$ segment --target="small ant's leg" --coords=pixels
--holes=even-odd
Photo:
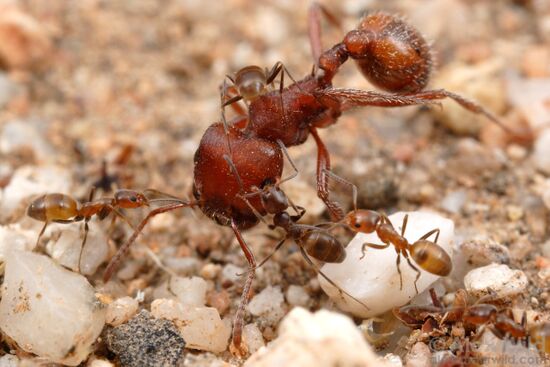
[[[417,282],[421,275],[421,273],[417,267],[413,265],[408,256],[404,256],[410,267],[417,273],[414,283],[416,294],[418,294]]]
[[[279,185],[280,185],[285,182],[294,179],[299,173],[299,172],[295,164],[291,158],[286,147],[283,142],[279,139],[277,139],[277,143],[280,147],[283,153],[287,159],[292,168],[294,172],[290,175],[289,176],[284,178],[279,181]]]
[[[313,2],[310,7],[308,13],[308,33],[313,56],[315,64],[318,65],[318,61],[323,49],[322,44],[321,20],[321,16],[323,16],[333,25],[340,29],[342,29],[340,21],[326,8],[321,4],[317,2]]]
[[[89,226],[88,223],[91,218],[92,217],[86,217],[84,221],[84,236],[79,253],[78,261],[77,266],[77,272],[80,273],[81,271],[81,262],[83,250],[86,243],[89,230]]]
[[[396,266],[398,271],[400,282],[400,292],[402,289],[403,282],[402,277],[402,273],[400,268],[401,256],[401,255],[398,251],[396,262]]]
[[[287,239],[286,237],[280,241],[272,251],[253,268],[249,268],[246,272],[236,274],[239,276],[241,276],[250,272],[250,271],[254,271],[262,266],[280,249],[284,244]]]
[[[406,214],[403,219],[401,232],[401,236],[404,237],[408,221],[408,214]]]
[[[388,248],[391,244],[389,243],[382,245],[370,243],[363,243],[361,250],[362,251],[362,255],[360,258],[360,260],[364,258],[366,255],[366,248],[369,247],[375,249],[384,249]]]
[[[117,267],[119,263],[128,251],[131,246],[135,241],[143,229],[150,219],[159,214],[178,209],[180,208],[191,207],[195,206],[198,203],[194,202],[187,202],[182,200],[180,201],[179,200],[171,204],[161,207],[155,209],[148,213],[148,214],[141,222],[136,228],[134,232],[130,238],[119,248],[117,252],[110,261],[104,273],[103,278],[104,282],[106,282],[110,279]]]
[[[324,202],[328,209],[332,220],[339,221],[345,216],[344,211],[338,203],[329,199],[329,189],[327,176],[325,172],[330,170],[330,156],[326,147],[320,138],[316,129],[312,127],[310,131],[316,142],[318,151],[317,162],[317,195]]]
[[[35,248],[38,248],[40,239],[42,238],[40,237],[44,234],[45,230],[49,223],[50,222],[46,221],[39,234],[37,238],[36,245],[35,243]]]
[[[442,308],[442,305],[437,294],[436,293],[434,288],[430,288],[429,291],[432,302],[432,303],[435,307]]]
[[[358,195],[357,191],[357,186],[349,181],[340,176],[336,175],[333,171],[325,170],[325,174],[330,178],[341,184],[345,185],[351,188],[352,192],[353,203],[354,211],[357,211],[357,199]]]
[[[249,266],[249,270],[246,281],[245,281],[241,298],[239,305],[234,318],[232,341],[233,346],[235,347],[237,351],[241,351],[243,319],[243,313],[248,302],[250,295],[251,287],[255,274],[254,268],[256,267],[256,263],[254,255],[242,236],[234,220],[231,220],[231,227],[248,262]]]
[[[309,265],[313,267],[318,274],[320,275],[340,292],[340,294],[345,294],[356,302],[362,305],[366,310],[370,310],[370,309],[367,305],[344,290],[325,274],[321,271],[321,270],[311,259],[302,246],[299,246],[301,253],[303,257]]]
[[[436,245],[439,237],[440,231],[440,229],[438,228],[433,230],[432,230],[427,233],[420,238],[419,240],[427,240],[431,235],[435,233],[436,235],[434,242]]]
[[[397,107],[415,105],[427,105],[436,104],[440,105],[440,102],[434,101],[429,99],[418,97],[415,95],[407,95],[384,93],[373,91],[368,91],[356,89],[332,88],[326,88],[316,93],[317,96],[322,99],[334,99],[341,102],[342,106],[342,110],[348,110],[355,107],[366,106],[391,107]]]

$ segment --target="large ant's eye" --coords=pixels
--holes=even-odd
[[[356,222],[354,225],[355,228],[360,228],[361,226],[361,224]]]
[[[137,202],[137,197],[135,196],[131,196],[130,199],[130,201],[135,202],[133,203]]]

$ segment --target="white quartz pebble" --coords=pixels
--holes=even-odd
[[[126,322],[136,314],[139,305],[137,300],[133,298],[127,296],[117,299],[108,305],[106,313],[106,323],[113,326],[117,326],[122,324]]]
[[[279,336],[265,348],[261,348],[245,362],[244,367],[277,367],[282,366],[305,367],[328,367],[333,366],[350,367],[354,366],[373,367],[389,367],[388,363],[378,358],[364,339],[360,332],[349,317],[333,312],[322,310],[315,313],[311,313],[303,308],[296,307],[283,320],[279,329]]]
[[[265,345],[262,333],[258,327],[255,323],[244,325],[243,330],[243,341],[249,354],[251,354],[255,352]]]
[[[169,285],[170,290],[174,293],[180,302],[185,305],[194,306],[204,306],[206,297],[207,283],[203,278],[194,276],[195,277],[186,277],[172,276]]]
[[[102,228],[92,221],[89,225],[89,230],[86,242],[83,249],[81,250],[84,233],[83,229],[80,224],[58,225],[58,229],[62,229],[57,240],[48,242],[46,248],[49,255],[61,265],[76,271],[80,269],[80,273],[86,275],[90,275],[94,274],[99,266],[108,259],[109,253],[108,240]],[[80,265],[78,263],[80,257]]]
[[[534,145],[533,158],[534,162],[537,168],[544,172],[548,174],[550,173],[550,128],[547,128],[541,132]]]
[[[225,351],[227,347],[231,329],[227,324],[222,321],[218,312],[215,308],[209,307],[196,307],[185,305],[175,300],[163,299],[156,299],[151,305],[151,312],[154,317],[166,319],[173,321],[178,328],[186,344],[186,348],[202,350],[217,353]]]
[[[69,271],[61,267],[48,257],[28,252],[12,251],[7,258],[4,282],[2,286],[2,299],[0,303],[0,329],[15,341],[25,351],[36,354],[52,362],[75,366],[85,360],[90,352],[105,323],[105,310],[94,294],[94,289],[83,276]]]
[[[290,285],[287,290],[285,295],[288,303],[293,306],[302,306],[302,307],[306,306],[310,298],[309,294],[305,291],[304,287],[295,285]]]
[[[250,313],[255,316],[260,316],[264,318],[264,320],[271,324],[274,324],[284,316],[284,311],[282,308],[284,301],[284,297],[280,287],[268,286],[252,298],[247,307]]]
[[[396,265],[397,255],[393,246],[383,249],[367,248],[365,257],[361,259],[362,254],[361,250],[363,243],[367,242],[377,244],[382,244],[376,233],[368,234],[357,234],[346,248],[347,256],[342,264],[325,264],[321,269],[326,275],[347,292],[368,306],[368,310],[362,305],[345,295],[341,295],[335,288],[319,275],[320,283],[323,289],[337,304],[341,309],[361,317],[371,317],[405,304],[417,295],[413,284],[417,274],[402,256],[400,268],[403,280],[403,289],[400,289],[400,280]],[[441,232],[437,243],[452,257],[452,245],[454,234],[454,225],[453,221],[431,212],[399,212],[388,217],[396,229],[400,233],[404,215],[409,215],[405,236],[410,243],[415,241],[431,230],[439,228]],[[419,293],[421,293],[437,280],[439,276],[427,272],[421,269],[421,275],[417,283]],[[429,240],[434,240],[434,236],[430,236]]]
[[[479,297],[487,295],[493,295],[498,299],[514,296],[525,291],[528,284],[528,280],[525,274],[520,270],[512,270],[507,265],[501,264],[491,264],[486,266],[474,269],[467,273],[464,279],[465,289],[474,296]]]

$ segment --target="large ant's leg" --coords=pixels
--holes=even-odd
[[[246,281],[245,281],[241,298],[237,311],[234,318],[232,341],[232,345],[237,353],[241,354],[242,350],[241,348],[243,320],[243,313],[249,299],[251,287],[254,277],[256,271],[252,270],[256,267],[256,263],[254,255],[242,236],[234,220],[231,220],[231,227],[248,262],[249,266],[249,270]]]
[[[362,255],[359,259],[361,260],[362,259],[366,256],[366,248],[369,247],[375,249],[384,249],[388,248],[391,244],[389,243],[382,245],[370,243],[363,243],[361,250],[362,251]]]
[[[303,257],[309,265],[313,267],[318,274],[320,275],[340,292],[340,294],[344,294],[363,306],[366,310],[370,310],[370,309],[367,305],[344,290],[325,274],[322,271],[311,259],[302,246],[299,246],[301,253]]]
[[[416,294],[418,294],[417,282],[421,275],[421,273],[418,268],[414,266],[410,260],[410,258],[406,254],[406,252],[404,256],[410,267],[417,273],[414,283]]]
[[[92,216],[88,216],[84,218],[84,235],[82,243],[80,248],[77,266],[77,270],[80,274],[80,267],[83,250],[86,243],[89,230],[89,226],[88,222],[90,221],[91,217]],[[96,186],[92,186],[91,190],[89,195],[88,202],[92,201],[96,190]]]
[[[130,247],[137,238],[143,229],[150,219],[159,214],[178,209],[180,208],[191,207],[195,206],[198,203],[194,202],[188,202],[180,200],[174,200],[175,202],[162,207],[157,208],[148,213],[148,214],[136,228],[134,232],[130,238],[121,246],[117,252],[110,261],[104,273],[103,278],[104,282],[106,282],[110,279],[117,267],[119,263],[129,250]]]
[[[317,195],[324,202],[328,209],[332,220],[339,221],[346,215],[338,203],[329,199],[328,175],[326,175],[326,171],[330,171],[330,158],[328,150],[320,138],[316,129],[310,127],[310,131],[316,142],[318,151],[317,162]]]
[[[358,193],[357,186],[349,181],[337,175],[333,172],[328,170],[325,170],[325,174],[332,179],[339,183],[347,186],[351,188],[352,192],[353,205],[354,211],[357,211],[357,201]]]
[[[330,87],[315,93],[320,100],[333,100],[340,101],[342,110],[348,110],[355,107],[369,106],[388,107],[397,107],[415,105],[423,105],[440,104],[439,102],[416,96],[417,95],[408,95],[385,93],[355,89],[339,88],[334,88]]]
[[[402,290],[403,282],[401,269],[400,268],[401,256],[400,252],[397,253],[396,266],[398,271],[400,282],[400,291]]]
[[[313,2],[310,7],[308,13],[308,32],[311,49],[315,64],[318,66],[318,62],[323,50],[322,44],[321,27],[321,16],[323,16],[333,25],[340,29],[342,28],[339,20],[326,8],[321,4],[317,2]]]

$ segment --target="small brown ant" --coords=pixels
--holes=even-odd
[[[350,182],[338,176],[331,172],[326,172],[327,176],[338,182],[351,187],[353,195],[353,209],[339,222],[332,224],[332,226],[341,224],[352,231],[358,233],[376,233],[384,245],[369,243],[362,244],[362,254],[361,259],[365,257],[367,247],[375,249],[385,249],[393,245],[397,254],[396,264],[400,279],[400,290],[402,290],[403,282],[400,268],[401,254],[405,258],[410,267],[417,273],[414,284],[417,295],[418,293],[417,282],[421,275],[419,269],[410,262],[409,254],[419,267],[430,273],[441,276],[445,276],[449,275],[452,269],[452,260],[445,250],[437,244],[440,232],[439,228],[428,232],[411,244],[404,236],[408,221],[408,214],[404,216],[401,228],[401,233],[397,232],[388,217],[384,214],[371,210],[357,209],[357,187]],[[427,239],[435,233],[435,238],[433,242]]]
[[[95,192],[95,187],[93,187],[90,193],[88,201],[82,203],[67,194],[57,193],[44,194],[33,200],[29,205],[27,209],[27,216],[44,223],[36,242],[37,247],[41,237],[50,223],[71,223],[84,221],[84,236],[80,251],[78,263],[78,268],[80,269],[82,251],[86,242],[89,229],[88,222],[95,215],[101,220],[105,219],[110,213],[114,213],[118,217],[122,219],[133,228],[133,226],[127,219],[118,209],[133,209],[148,206],[152,203],[161,201],[164,202],[174,200],[172,199],[155,199],[149,200],[144,194],[152,192],[159,193],[155,190],[148,189],[142,193],[137,191],[122,189],[116,191],[112,197],[105,197],[93,200],[93,196]]]

